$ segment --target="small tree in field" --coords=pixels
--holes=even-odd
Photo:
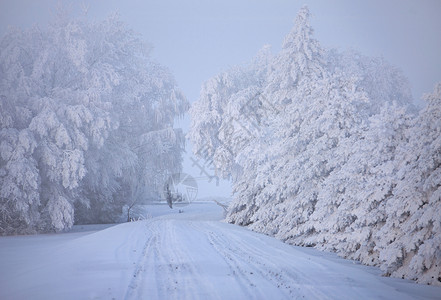
[[[172,209],[173,203],[173,196],[170,189],[169,184],[167,184],[166,187],[165,191],[165,195],[168,206]]]

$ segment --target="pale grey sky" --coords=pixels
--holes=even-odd
[[[9,25],[28,27],[34,24],[45,24],[51,18],[51,12],[59,2],[71,4],[74,11],[80,10],[80,3],[85,3],[89,8],[88,15],[92,18],[102,19],[117,10],[123,20],[146,40],[154,45],[153,57],[172,71],[180,87],[191,102],[197,99],[201,85],[204,81],[231,66],[249,61],[264,44],[271,44],[274,52],[279,50],[284,37],[292,27],[294,17],[301,6],[307,3],[313,16],[311,21],[317,38],[323,46],[342,49],[352,48],[370,56],[382,56],[391,63],[401,69],[410,81],[416,103],[421,104],[420,100],[422,93],[431,92],[436,82],[441,81],[441,0],[304,0],[300,1],[292,0],[160,0],[127,0],[123,1],[108,0],[75,1],[71,0],[0,0],[0,34],[2,37]],[[223,182],[220,187],[199,181],[199,196],[214,194],[228,195],[230,191],[229,185]],[[191,163],[187,157],[183,171],[199,177],[198,168],[191,168]]]

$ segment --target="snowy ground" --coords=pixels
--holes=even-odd
[[[441,288],[414,284],[408,281],[382,277],[377,269],[362,266],[310,248],[293,247],[269,237],[252,232],[246,229],[221,222],[222,208],[212,203],[196,203],[188,206],[171,210],[165,205],[148,206],[149,215],[153,217],[148,220],[122,224],[106,228],[102,226],[84,226],[75,228],[75,232],[53,235],[0,237],[0,299],[441,299]]]

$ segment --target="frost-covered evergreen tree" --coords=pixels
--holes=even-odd
[[[262,227],[263,231],[274,233],[278,230],[268,223],[268,216],[276,217],[278,213],[271,210],[278,211],[277,202],[284,201],[285,195],[273,193],[274,189],[279,183],[274,181],[280,179],[273,177],[280,175],[274,161],[274,157],[283,157],[283,151],[289,147],[280,147],[276,144],[285,142],[284,138],[289,136],[293,133],[285,131],[295,130],[291,125],[287,127],[282,123],[287,122],[291,123],[292,119],[287,120],[283,117],[293,115],[293,111],[287,112],[291,107],[294,111],[299,104],[294,102],[303,100],[296,96],[301,93],[298,89],[304,88],[312,80],[321,80],[324,75],[323,51],[317,41],[312,38],[312,29],[309,24],[309,10],[304,6],[296,18],[294,28],[286,37],[282,46],[282,51],[269,62],[266,68],[270,70],[267,74],[262,91],[263,109],[262,116],[266,119],[258,123],[259,130],[263,135],[247,148],[255,155],[248,155],[248,161],[243,164],[256,169],[246,171],[257,175],[258,181],[255,186],[246,180],[233,188],[238,192],[238,202],[232,202],[231,213],[228,220],[241,224],[256,223],[259,213],[255,213],[258,208],[267,215],[260,219],[264,222],[262,226],[257,223],[253,226]],[[259,155],[253,149],[257,148],[263,154]],[[268,136],[279,137],[276,141]],[[269,208],[263,208],[267,203]],[[254,156],[259,160],[253,161]],[[288,191],[283,187],[281,191]],[[300,121],[296,119],[294,123]],[[253,220],[249,219],[253,215]]]
[[[378,241],[376,248],[379,253],[382,269],[395,276],[415,279],[423,283],[434,283],[441,285],[441,147],[441,82],[435,86],[434,92],[425,96],[426,106],[414,121],[413,125],[408,131],[408,139],[398,151],[399,161],[399,168],[397,174],[398,180],[391,199],[385,206],[386,223],[376,234]]]
[[[73,19],[61,11],[47,29],[12,30],[1,40],[0,47],[1,126],[0,167],[1,192],[0,197],[1,217],[0,232],[4,233],[61,230],[71,227],[75,220],[83,222],[114,221],[124,204],[160,191],[167,174],[180,171],[183,133],[172,128],[174,117],[182,115],[188,106],[169,72],[149,58],[150,47],[144,43],[116,17],[111,17],[101,22],[90,22],[84,19]]]
[[[378,264],[378,253],[375,249],[377,241],[374,235],[382,226],[386,220],[385,207],[393,195],[393,190],[397,183],[397,179],[395,175],[397,171],[397,151],[407,139],[405,133],[410,123],[410,117],[407,113],[405,107],[399,106],[395,103],[385,103],[381,109],[381,113],[373,115],[363,127],[360,136],[356,139],[347,139],[341,148],[346,149],[347,161],[342,165],[333,171],[320,187],[319,197],[320,207],[311,217],[315,225],[316,235],[310,238],[310,243],[317,245],[322,249],[337,251],[343,256],[359,260],[366,264]]]

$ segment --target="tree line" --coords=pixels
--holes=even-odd
[[[212,162],[218,174],[232,180],[234,196],[226,220],[276,237],[288,243],[333,251],[345,257],[381,267],[385,274],[417,280],[423,283],[441,284],[441,96],[441,84],[437,85],[432,93],[425,95],[426,107],[419,111],[413,106],[409,83],[401,71],[381,58],[366,57],[354,51],[342,52],[322,47],[314,37],[309,21],[309,10],[304,6],[297,15],[293,29],[285,38],[280,52],[274,55],[266,45],[251,62],[230,69],[206,81],[202,88],[200,97],[190,109],[192,123],[188,137],[194,146],[193,153]]]
[[[55,18],[44,30],[37,27],[25,30],[11,29],[0,42],[0,234],[17,234],[68,230],[75,223],[97,223],[118,221],[122,213],[122,207],[143,199],[156,198],[162,193],[164,184],[170,175],[180,171],[185,138],[182,131],[173,127],[174,119],[184,114],[188,108],[187,102],[167,68],[150,59],[151,46],[143,41],[114,15],[100,22],[93,22],[83,18],[73,18],[63,11],[59,11]]]

